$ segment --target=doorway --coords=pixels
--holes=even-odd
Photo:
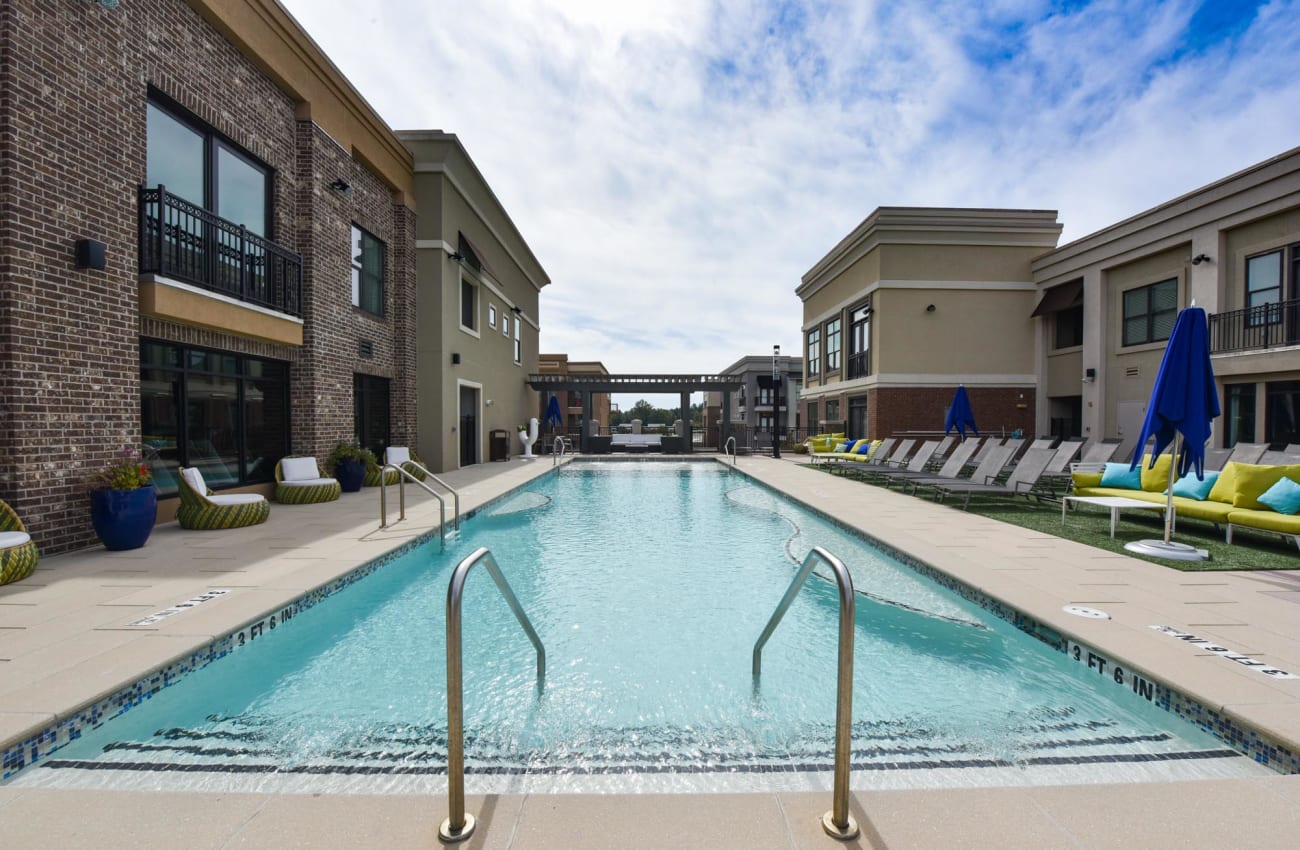
[[[479,407],[479,389],[471,386],[461,385],[459,389],[460,467],[477,464],[479,460],[478,419],[477,415]]]

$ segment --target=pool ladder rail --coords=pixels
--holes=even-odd
[[[557,435],[554,440],[552,449],[553,467],[557,466],[563,458],[570,446],[570,441],[563,437]]]
[[[539,697],[544,687],[546,659],[544,646],[490,551],[485,547],[480,547],[460,562],[451,576],[446,601],[446,643],[448,743],[448,793],[449,815],[439,827],[439,837],[443,842],[454,843],[469,839],[477,825],[474,816],[465,811],[464,780],[464,727],[461,634],[461,610],[464,584],[474,566],[482,562],[536,650],[537,688]]]
[[[737,457],[737,443],[734,436],[729,436],[724,444],[723,449],[724,456],[730,455],[733,467],[736,465]]]
[[[381,469],[380,480],[380,529],[389,528],[387,517],[387,471],[392,470],[398,473],[399,503],[399,522],[405,520],[405,504],[404,485],[408,479],[437,499],[440,505],[439,518],[439,529],[440,539],[445,540],[446,534],[446,506],[444,497],[425,482],[401,466],[393,464],[384,464]],[[461,517],[459,492],[422,465],[414,461],[405,461],[441,486],[453,496],[455,530],[459,532]]]
[[[843,562],[822,547],[812,547],[754,646],[752,657],[752,669],[755,691],[760,686],[762,650],[819,561],[826,563],[834,574],[839,596],[839,630],[833,806],[822,818],[823,829],[832,837],[841,840],[850,840],[858,836],[860,830],[848,810],[851,743],[855,595],[851,576]]]

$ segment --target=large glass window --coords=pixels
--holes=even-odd
[[[807,402],[807,410],[808,426],[812,435],[815,435],[820,423],[819,416],[819,402]]]
[[[849,418],[847,430],[847,436],[851,438],[860,439],[868,436],[867,421],[868,400],[866,396],[850,398],[848,404]]]
[[[872,306],[868,303],[853,310],[850,317],[850,343],[848,365],[848,379],[871,375],[870,360],[870,327],[872,312]]]
[[[377,316],[384,316],[384,270],[386,245],[371,234],[353,224],[351,232],[351,248],[352,304]]]
[[[1300,381],[1278,381],[1266,383],[1265,440],[1273,446],[1282,447],[1300,442]]]
[[[1277,307],[1270,309],[1265,305],[1274,305],[1282,300],[1283,276],[1283,250],[1278,250],[1265,254],[1248,258],[1246,264],[1246,282],[1245,305],[1247,309],[1258,308],[1247,314],[1246,321],[1247,326],[1255,326],[1280,322],[1281,314]]]
[[[840,401],[837,399],[825,401],[825,409],[826,413],[825,418],[827,423],[839,423],[841,418],[840,411]]]
[[[1156,342],[1168,339],[1174,325],[1178,309],[1178,284],[1175,278],[1150,285],[1125,291],[1123,295],[1123,346]]]
[[[1054,349],[1061,349],[1083,345],[1083,306],[1079,305],[1056,312],[1054,323]]]
[[[809,331],[807,335],[807,355],[806,359],[807,369],[807,375],[812,376],[819,375],[821,362],[820,357],[820,329],[816,328]]]
[[[161,495],[175,495],[178,467],[197,466],[212,489],[273,480],[274,465],[289,451],[289,394],[288,365],[283,362],[178,346],[170,343],[146,341],[141,344],[141,419],[145,454],[152,466]]]
[[[147,123],[146,181],[149,186],[164,185],[170,194],[177,195],[236,224],[242,224],[255,234],[270,237],[268,216],[271,174],[270,168],[242,150],[178,107],[160,98],[151,98],[147,105]]]
[[[474,331],[478,331],[477,322],[477,294],[478,288],[468,276],[462,274],[460,290],[460,302],[461,316],[460,323],[463,328]]]
[[[516,364],[522,363],[522,321],[520,317],[516,315],[513,321],[513,359]]]
[[[842,321],[838,317],[826,324],[826,369],[828,373],[838,372],[841,367],[841,351]]]
[[[388,447],[390,439],[390,382],[388,378],[354,373],[354,417],[355,439],[358,444],[374,453],[377,459],[382,459],[384,450]]]
[[[1239,442],[1255,443],[1255,428],[1256,386],[1253,382],[1245,384],[1230,384],[1225,387],[1224,448],[1231,448]]]

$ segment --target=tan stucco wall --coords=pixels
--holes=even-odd
[[[1047,359],[1047,373],[1045,397],[1075,396],[1081,394],[1082,377],[1084,372],[1082,348],[1074,348],[1057,353],[1050,354]]]
[[[873,295],[874,366],[875,374],[996,375],[1032,373],[1034,346],[1034,325],[1029,315],[1033,308],[1035,293],[1031,290],[970,290],[882,288]],[[930,303],[936,305],[933,313],[925,310]]]
[[[827,314],[838,309],[842,310],[861,300],[866,289],[880,280],[881,249],[874,249],[853,264],[843,273],[816,292],[804,303],[803,318],[805,325],[813,321],[824,321]]]
[[[886,280],[953,281],[1031,281],[1030,260],[1042,252],[1042,247],[1022,247],[971,245],[904,245],[886,245],[881,253],[880,278]]]
[[[1300,240],[1300,208],[1268,217],[1228,231],[1222,236],[1223,246],[1220,274],[1219,313],[1245,307],[1245,266],[1248,257],[1280,248]],[[1284,299],[1290,293],[1284,293]]]
[[[195,326],[210,328],[250,338],[294,346],[303,345],[303,323],[281,314],[275,314],[176,286],[149,280],[140,280],[138,291],[141,315],[156,317]]]

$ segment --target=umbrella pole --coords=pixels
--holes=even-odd
[[[1167,503],[1165,516],[1164,541],[1166,545],[1170,544],[1172,535],[1172,521],[1174,516],[1173,497],[1173,488],[1175,481],[1176,468],[1180,454],[1180,444],[1182,440],[1181,432],[1175,431],[1175,439],[1171,451],[1172,452],[1167,491]]]

